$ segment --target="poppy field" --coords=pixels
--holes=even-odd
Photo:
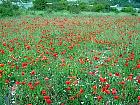
[[[140,103],[140,17],[132,16],[78,16],[66,17],[62,16],[49,18],[40,16],[36,17],[24,16],[24,17],[1,19],[0,22],[0,105],[139,105]]]

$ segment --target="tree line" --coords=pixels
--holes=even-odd
[[[137,12],[133,9],[134,6],[135,8],[137,4],[139,8],[140,6],[140,0],[78,0],[74,2],[65,0],[6,0],[8,1],[3,0],[1,1],[4,3],[0,4],[0,16],[16,16],[21,14],[21,8],[16,5],[13,5],[12,2],[21,2],[19,1],[26,2],[33,2],[33,7],[28,9],[31,10],[38,10],[50,12],[55,11],[55,12],[60,11],[61,11],[65,10],[70,12],[71,13],[80,13],[81,11],[94,12],[109,12],[111,11],[116,13],[121,12],[116,9],[117,8],[113,8],[109,7],[112,5],[116,5],[117,4],[121,6],[125,6],[126,7],[122,9],[122,12],[126,12],[133,13]],[[140,12],[139,10],[138,12]]]

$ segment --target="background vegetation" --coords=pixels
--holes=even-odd
[[[20,15],[21,11],[21,9],[25,9],[23,8],[21,8],[16,5],[13,5],[12,2],[18,3],[17,2],[21,1],[25,3],[26,2],[33,2],[33,7],[28,9],[28,10],[41,11],[46,11],[50,13],[51,12],[56,11],[54,12],[63,11],[67,11],[71,13],[77,13],[75,14],[82,12],[80,11],[93,12],[116,12],[114,13],[124,12],[133,14],[137,12],[139,13],[139,11],[137,11],[133,8],[140,7],[140,0],[107,0],[78,0],[74,2],[74,1],[60,0],[27,0],[11,0],[3,1],[3,0],[1,1],[4,3],[0,4],[0,15],[1,17],[8,16],[15,16]],[[115,8],[109,7],[116,4],[121,7],[126,7],[119,11]]]

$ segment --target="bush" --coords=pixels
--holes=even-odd
[[[0,6],[0,15],[1,17],[8,16],[15,16],[20,15],[19,8],[17,5],[11,5],[13,4],[9,1],[3,1],[2,5],[1,3]]]
[[[46,8],[46,4],[47,6],[46,2],[47,4],[46,0],[36,0],[34,1],[33,2],[33,8],[37,10],[45,10]]]
[[[134,7],[125,7],[120,11],[128,13],[135,13],[137,11],[132,8]]]
[[[46,10],[50,12],[54,11],[67,10],[68,5],[67,1],[51,2],[53,3],[51,4],[47,4],[47,1],[49,0],[35,0],[33,3],[33,8],[37,10]]]
[[[69,5],[67,10],[71,13],[77,14],[80,13],[80,9],[78,5],[72,4],[73,5]]]
[[[108,12],[110,8],[110,6],[109,5],[100,3],[101,4],[93,4],[92,11],[97,12],[99,12],[104,11],[102,12],[107,11]]]
[[[132,16],[138,16],[138,14],[136,13],[131,13]]]
[[[68,6],[68,2],[66,1],[61,1],[59,2],[55,2],[52,4],[53,8],[53,10],[57,11],[66,10],[67,10]]]
[[[81,11],[88,11],[88,4],[83,2],[81,2],[80,4],[79,2],[79,7]]]
[[[119,10],[117,8],[113,7],[114,8],[110,8],[111,13],[112,12],[119,13]]]

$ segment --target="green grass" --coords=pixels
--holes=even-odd
[[[47,105],[48,99],[44,99],[44,96],[49,96],[52,105],[61,105],[63,103],[66,105],[104,105],[108,103],[111,105],[133,105],[138,104],[139,100],[137,98],[140,94],[140,90],[138,80],[140,80],[138,77],[140,72],[140,68],[136,66],[140,64],[140,59],[139,54],[140,50],[139,46],[140,40],[140,17],[122,13],[117,14],[111,13],[90,13],[70,14],[66,12],[63,14],[60,12],[49,14],[45,14],[42,10],[34,13],[29,12],[22,16],[15,18],[4,18],[0,20],[0,64],[4,64],[4,67],[0,67],[2,71],[0,81],[2,93],[0,97],[1,102],[4,102],[4,97],[10,93],[9,87],[17,83],[16,87],[17,87],[14,97],[16,105],[26,105],[30,104],[35,105]],[[117,90],[116,94],[111,94],[113,87]],[[42,89],[46,91],[46,94],[41,94]],[[92,89],[94,85],[98,86],[96,90]],[[27,67],[23,67],[23,63],[27,63]],[[114,99],[114,96],[119,96],[119,99]],[[101,100],[97,99],[98,96],[102,96]],[[9,79],[9,84],[4,82]],[[36,74],[31,74],[34,70]],[[9,50],[13,47],[13,51]],[[125,66],[127,62],[129,66]],[[133,73],[133,77],[129,75]],[[46,81],[45,78],[49,78]],[[70,84],[66,83],[70,81]]]

